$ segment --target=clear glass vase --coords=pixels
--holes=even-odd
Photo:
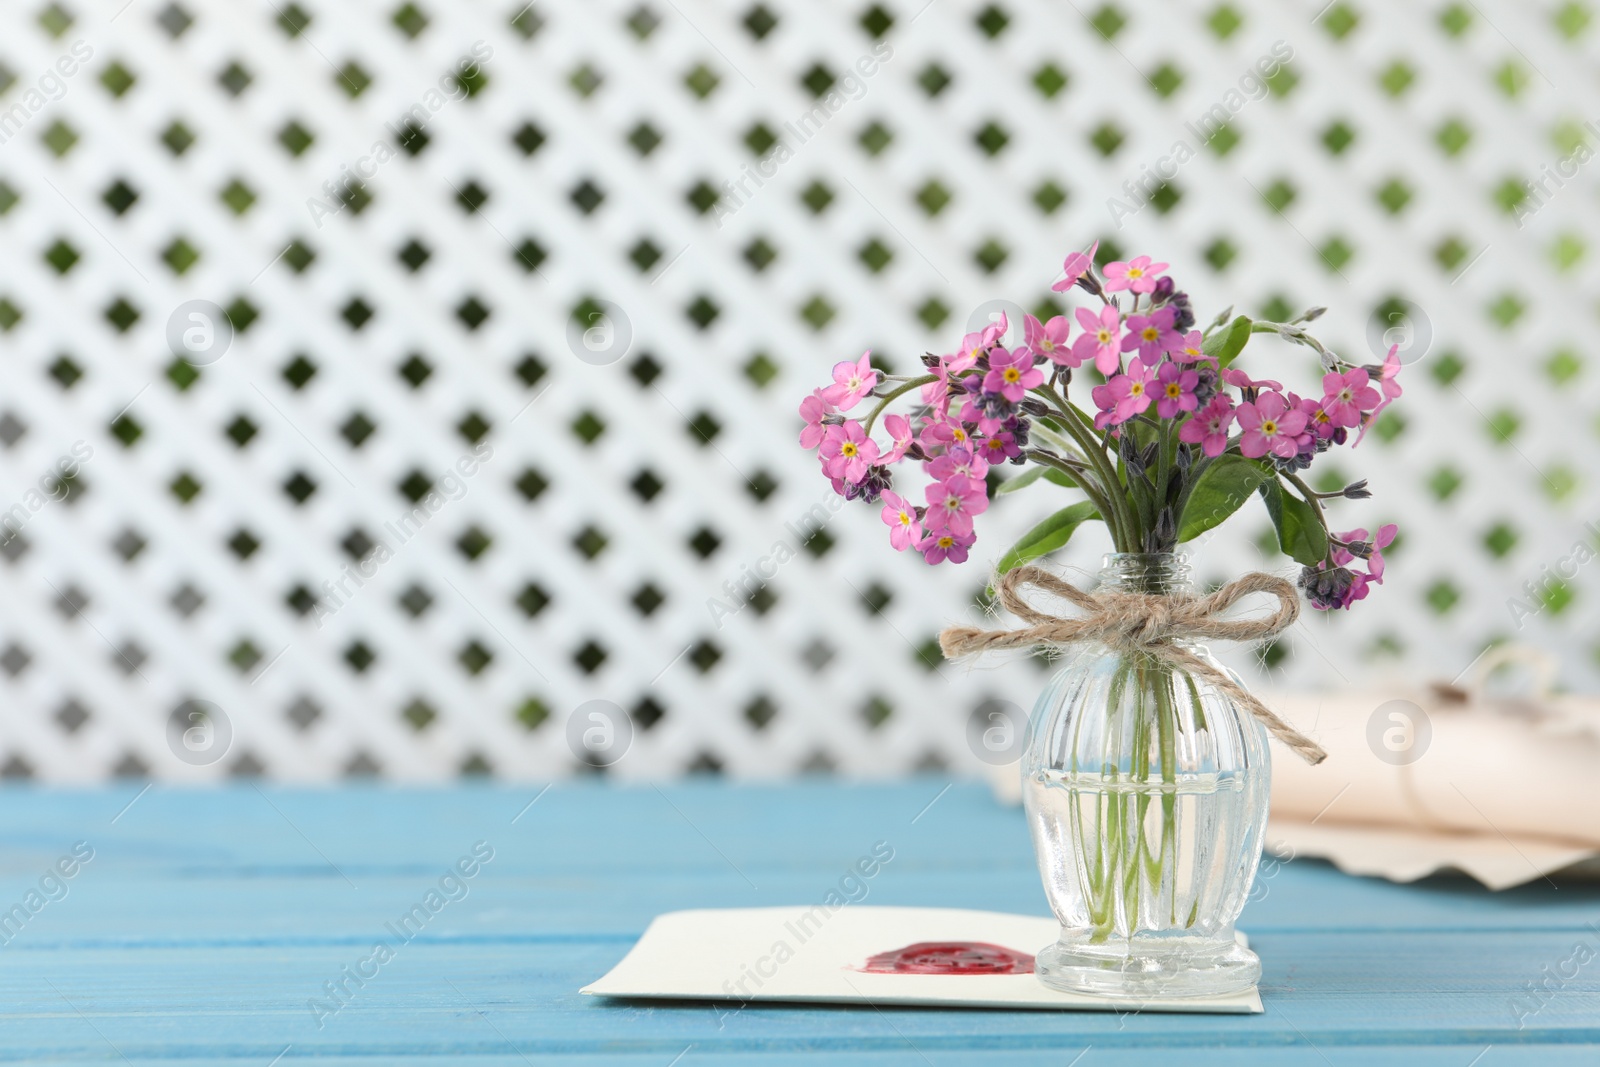
[[[1147,652],[1118,652],[1102,645],[1072,646],[1034,707],[1022,767],[1024,799],[1046,894],[1061,925],[1059,940],[1036,955],[1036,973],[1046,985],[1065,990],[1131,998],[1215,995],[1247,989],[1260,977],[1259,958],[1235,940],[1234,925],[1248,895],[1260,858],[1271,784],[1267,732],[1248,712],[1204,680]],[[1190,596],[1188,567],[1180,555],[1168,554],[1109,554],[1100,575],[1099,592],[1113,589],[1167,596]],[[1223,671],[1202,645],[1183,646]]]

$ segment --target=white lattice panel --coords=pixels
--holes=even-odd
[[[1409,300],[1429,323],[1390,430],[1332,465],[1371,478],[1378,499],[1339,508],[1345,526],[1403,523],[1386,586],[1347,617],[1313,620],[1272,657],[1281,681],[1321,686],[1403,673],[1454,676],[1493,638],[1534,640],[1561,655],[1565,685],[1593,687],[1600,603],[1591,566],[1519,631],[1507,605],[1600,519],[1596,486],[1594,165],[1585,163],[1521,225],[1498,198],[1599,138],[1595,31],[1586,4],[1235,3],[1187,5],[1004,3],[452,3],[25,0],[0,14],[0,369],[1,508],[24,507],[0,564],[0,760],[7,774],[82,781],[111,775],[443,778],[474,772],[537,778],[575,770],[565,722],[584,701],[609,700],[635,713],[632,748],[610,773],[643,778],[697,769],[749,775],[977,767],[965,740],[973,708],[990,697],[1029,704],[1044,675],[1026,664],[972,674],[918,659],[939,626],[970,613],[985,561],[1055,505],[1044,487],[1001,500],[982,521],[975,564],[932,569],[890,552],[875,509],[851,505],[736,615],[709,610],[827,491],[796,439],[795,405],[836,360],[870,346],[899,371],[958,340],[971,313],[995,298],[1036,306],[1068,250],[1094,239],[1170,261],[1204,321],[1229,302],[1252,314],[1328,304],[1322,337],[1359,359],[1370,319],[1389,299]],[[227,307],[241,329],[224,355],[192,369],[173,362],[167,318],[196,298]],[[197,766],[173,756],[168,719],[188,700],[222,709],[232,740]],[[632,337],[619,359],[578,359],[567,325],[584,300],[608,301]],[[1255,510],[1198,551],[1207,580],[1259,564]],[[1183,140],[1195,149],[1160,197],[1119,224],[1111,203]],[[445,85],[418,138],[390,130],[477,46],[482,76]],[[383,142],[357,211],[307,208]],[[28,491],[76,446],[87,453],[67,499],[30,508]],[[1294,56],[1261,99],[1227,95],[1276,44]],[[1260,345],[1252,369],[1307,383],[1314,369],[1297,351]],[[412,537],[390,530],[429,483],[442,501]],[[1189,125],[1219,102],[1232,113],[1227,133],[1202,148]],[[841,101],[811,137],[786,130],[827,97],[830,76]],[[748,177],[774,135],[788,155],[758,189]],[[1063,561],[1092,568],[1105,542],[1089,535]],[[444,477],[477,447],[470,477]],[[366,551],[370,579],[344,578]]]

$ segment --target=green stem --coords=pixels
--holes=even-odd
[[[937,375],[929,374],[910,380],[884,395],[869,415],[864,425],[864,432],[870,435],[876,420],[893,400],[915,388],[938,381]]]
[[[1029,449],[1024,454],[1032,461],[1056,469],[1073,478],[1080,488],[1101,513],[1101,517],[1109,524],[1110,507],[1106,497],[1090,476],[1092,472],[1084,465],[1073,466],[1071,461],[1063,460],[1037,449]]]
[[[1300,495],[1313,511],[1322,527],[1325,537],[1331,541],[1333,536],[1317,494],[1298,476],[1284,471],[1282,477],[1300,491]]]
[[[1046,398],[1063,415],[1063,430],[1075,439],[1100,474],[1110,511],[1105,517],[1116,547],[1119,552],[1137,551],[1136,524],[1120,479],[1108,460],[1104,448],[1084,427],[1085,418],[1082,413],[1047,384],[1031,391]]]
[[[1176,711],[1173,701],[1174,672],[1170,666],[1158,664],[1156,670],[1156,696],[1158,719],[1158,740],[1161,763],[1160,770],[1162,782],[1168,786],[1176,783]],[[1162,794],[1162,832],[1161,843],[1152,881],[1157,887],[1163,884],[1162,873],[1169,854],[1172,863],[1176,866],[1177,838],[1175,813],[1176,795],[1172,789],[1163,789]],[[1169,886],[1169,921],[1176,924],[1177,886]]]
[[[1152,657],[1139,653],[1128,655],[1135,681],[1132,761],[1130,767],[1131,798],[1134,810],[1132,825],[1135,835],[1132,841],[1124,843],[1122,880],[1127,926],[1130,935],[1138,930],[1147,852],[1144,829],[1151,797],[1144,785],[1149,779],[1150,731],[1151,710],[1148,699],[1151,693],[1150,664]]]
[[[1091,872],[1089,912],[1093,928],[1092,943],[1103,943],[1109,938],[1117,923],[1117,901],[1122,895],[1122,873],[1125,867],[1124,814],[1126,798],[1118,786],[1123,778],[1120,765],[1109,758],[1114,750],[1109,741],[1102,752],[1099,774],[1102,784],[1111,786],[1096,791],[1096,834],[1093,838],[1079,836],[1074,846],[1081,848],[1084,841],[1093,841],[1095,849],[1093,865],[1086,865]],[[1105,735],[1108,739],[1117,735],[1124,714],[1128,685],[1132,675],[1132,664],[1124,657],[1119,660],[1109,686]]]
[[[1170,422],[1162,425],[1159,438],[1157,465],[1157,472],[1154,487],[1157,499],[1158,508],[1165,505],[1166,498],[1168,474],[1171,466],[1171,457],[1169,453],[1169,446],[1171,441]]]
[[[1153,528],[1155,522],[1153,495],[1148,479],[1144,473],[1134,475],[1118,452],[1118,470],[1125,480],[1141,521],[1140,528],[1147,530]],[[1138,544],[1127,551],[1144,552],[1143,538],[1140,538]]]
[[[1181,533],[1187,508],[1195,486],[1199,483],[1202,473],[1215,460],[1202,454],[1193,459],[1177,501],[1174,505],[1174,516],[1176,527]]]
[[[1163,427],[1161,456],[1163,461],[1161,481],[1156,488],[1164,504],[1167,499],[1169,490],[1166,484],[1176,470],[1177,451],[1181,446],[1177,431],[1178,425],[1175,420],[1169,420]],[[1173,499],[1174,530],[1176,530],[1177,510],[1177,499]],[[1166,548],[1175,551],[1176,543]],[[1180,495],[1183,488],[1180,483]]]

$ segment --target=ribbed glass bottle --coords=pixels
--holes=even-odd
[[[1022,768],[1024,798],[1045,890],[1062,930],[1058,941],[1037,954],[1036,972],[1044,983],[1060,989],[1135,998],[1214,995],[1247,989],[1260,977],[1259,959],[1235,940],[1234,924],[1246,900],[1259,862],[1268,808],[1270,765],[1266,731],[1250,714],[1206,681],[1147,652],[1118,652],[1100,644],[1072,647],[1034,706]],[[1188,567],[1177,554],[1115,554],[1106,557],[1098,587],[1163,596],[1190,596]],[[1202,646],[1186,642],[1184,648],[1223,670]]]

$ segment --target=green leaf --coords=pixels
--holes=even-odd
[[[1064,508],[1042,521],[1026,533],[1002,557],[997,567],[997,573],[1002,574],[1064,546],[1083,522],[1100,518],[1098,511],[1091,502],[1081,502]]]
[[[996,496],[1018,491],[1036,482],[1051,468],[1041,465],[1031,465],[1024,472],[1017,476],[1006,480],[995,491]]]
[[[1327,550],[1326,535],[1311,506],[1296,496],[1284,490],[1280,481],[1274,480],[1261,484],[1260,491],[1278,534],[1279,546],[1290,557],[1307,566],[1312,566],[1326,558]]]
[[[1191,492],[1182,515],[1179,542],[1186,542],[1219,525],[1236,511],[1273,473],[1262,464],[1238,455],[1224,454],[1207,464]]]
[[[1042,479],[1066,488],[1078,488],[1078,483],[1071,476],[1056,468],[1042,464],[1032,464],[1022,473],[1003,482],[995,492],[996,496],[1018,491]]]
[[[1056,451],[1067,454],[1074,452],[1077,446],[1067,435],[1058,418],[1053,415],[1039,417],[1032,423],[1032,434],[1051,446]]]
[[[1225,367],[1242,351],[1249,339],[1251,332],[1252,322],[1247,316],[1237,316],[1227,328],[1218,330],[1205,338],[1201,348],[1205,355],[1218,357],[1220,367]]]

